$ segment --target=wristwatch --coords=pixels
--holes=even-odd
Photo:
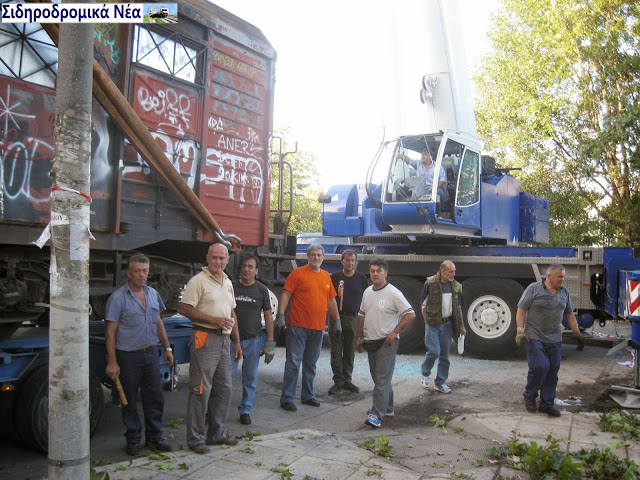
[[[166,349],[165,347],[165,351],[170,352],[174,351],[173,350],[171,347],[167,347]]]

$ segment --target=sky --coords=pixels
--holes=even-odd
[[[390,134],[428,133],[426,115],[419,99],[424,58],[429,55],[425,40],[424,0],[327,0],[310,2],[305,0],[212,0],[219,6],[253,24],[261,30],[277,52],[274,115],[274,128],[290,127],[290,144],[297,141],[298,149],[314,153],[323,191],[333,184],[364,183],[367,169],[376,152],[385,132],[388,140]],[[465,63],[471,67],[487,48],[486,35],[490,15],[497,7],[497,0],[459,0],[462,36],[465,47]]]

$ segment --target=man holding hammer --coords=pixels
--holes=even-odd
[[[128,282],[114,292],[107,301],[105,318],[106,322],[105,340],[107,355],[107,363],[106,374],[113,379],[117,387],[120,381],[126,398],[122,403],[122,416],[126,428],[127,454],[134,456],[140,453],[140,444],[142,437],[142,427],[137,409],[137,395],[140,388],[145,420],[146,446],[153,450],[164,452],[171,451],[171,447],[163,442],[162,419],[164,400],[160,374],[157,347],[158,339],[164,348],[164,360],[170,367],[173,363],[174,359],[160,313],[166,309],[158,291],[146,285],[149,272],[149,259],[141,254],[135,254],[130,258],[127,272]]]

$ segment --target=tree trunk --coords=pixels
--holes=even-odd
[[[88,353],[89,285],[89,240],[91,133],[93,24],[61,24],[58,58],[54,152],[54,163],[50,174],[52,181],[51,228],[50,308],[49,401],[48,419],[49,423],[49,462],[48,473],[50,479],[69,479],[90,478],[89,449],[89,358]]]

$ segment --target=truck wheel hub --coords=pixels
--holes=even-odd
[[[482,338],[488,339],[500,337],[508,330],[511,324],[511,313],[505,301],[498,297],[491,295],[484,295],[479,297],[470,305],[469,312],[468,323],[471,330],[478,336]]]
[[[485,325],[490,326],[496,324],[498,320],[498,313],[494,309],[490,307],[483,310],[480,315],[480,321]]]

